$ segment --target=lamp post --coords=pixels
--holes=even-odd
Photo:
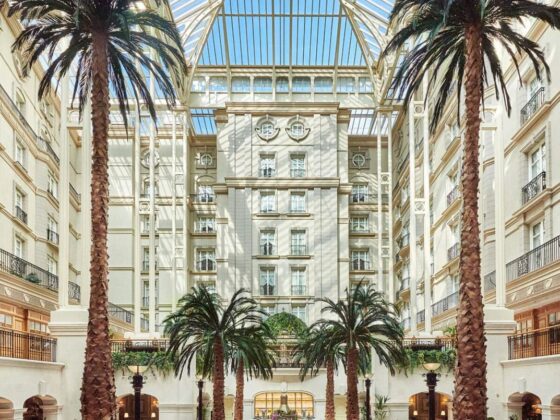
[[[198,382],[198,397],[197,416],[197,420],[203,420],[203,390],[204,382],[202,376],[197,376]]]
[[[370,397],[371,379],[369,375],[367,375],[365,380],[366,392],[365,400],[366,410],[366,420],[370,420],[372,419],[371,414],[371,404]]]
[[[134,393],[134,420],[141,420],[141,391],[143,387],[144,382],[144,378],[143,374],[146,370],[148,366],[136,365],[132,365],[127,368],[133,373],[132,382]]]
[[[436,411],[435,390],[438,380],[439,373],[438,375],[436,372],[440,367],[440,363],[424,363],[423,367],[429,372],[426,375],[426,382],[428,386],[429,415],[428,420],[436,420]]]

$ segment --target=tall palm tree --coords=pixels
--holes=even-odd
[[[181,40],[174,24],[158,14],[156,10],[135,8],[136,0],[19,0],[9,2],[9,15],[17,14],[26,24],[12,47],[22,52],[24,61],[23,73],[28,73],[39,58],[46,57],[48,64],[39,87],[39,99],[45,96],[53,83],[57,84],[76,69],[73,98],[78,100],[80,113],[90,99],[93,134],[92,142],[91,197],[92,235],[90,271],[90,288],[89,317],[82,390],[82,415],[84,419],[104,419],[113,417],[115,409],[115,390],[110,347],[108,313],[108,261],[107,242],[108,212],[108,137],[111,87],[123,118],[127,121],[129,98],[147,105],[152,118],[156,119],[156,111],[145,75],[146,71],[153,75],[161,92],[171,105],[175,102],[176,92],[171,77],[179,81],[186,65],[182,53]],[[6,1],[0,0],[0,6]]]
[[[265,323],[260,322],[259,324],[253,326],[247,327],[242,326],[242,331],[235,336],[231,344],[231,353],[228,358],[231,372],[236,375],[236,389],[234,413],[234,420],[243,420],[243,407],[245,376],[252,378],[256,378],[271,379],[273,375],[274,359],[272,352],[270,350],[270,344],[273,339],[270,329]]]
[[[301,365],[300,372],[300,379],[303,381],[308,375],[315,376],[321,368],[326,368],[326,386],[325,395],[326,401],[325,420],[335,420],[334,383],[334,374],[339,364],[344,362],[344,357],[345,353],[344,346],[339,343],[334,343],[330,341],[331,333],[330,328],[319,328],[315,327],[309,329],[307,333],[298,343],[294,349],[294,362]]]
[[[215,420],[225,420],[224,401],[224,385],[226,356],[233,354],[235,346],[240,346],[249,352],[246,348],[249,341],[242,337],[260,324],[262,319],[257,303],[247,295],[243,289],[238,290],[232,297],[229,303],[225,305],[217,294],[209,292],[205,286],[197,286],[179,300],[179,309],[167,317],[165,321],[165,332],[169,338],[169,352],[175,362],[175,374],[181,377],[185,369],[190,373],[193,360],[199,359],[198,368],[203,376],[211,378],[213,382],[213,415]]]
[[[480,268],[480,233],[478,221],[479,153],[480,112],[484,88],[492,83],[496,98],[503,97],[506,111],[511,114],[511,104],[504,72],[498,51],[499,46],[513,63],[519,74],[519,61],[526,56],[540,79],[544,68],[548,78],[550,73],[543,51],[538,44],[517,31],[513,25],[527,18],[542,20],[558,30],[560,26],[560,9],[530,0],[396,0],[391,17],[391,24],[395,31],[382,56],[398,51],[406,44],[412,45],[396,73],[394,87],[404,98],[405,108],[426,77],[428,81],[428,93],[434,92],[436,100],[431,116],[430,129],[434,132],[449,98],[452,81],[457,81],[457,99],[459,104],[464,84],[466,122],[461,179],[463,199],[461,222],[461,241],[459,307],[457,319],[458,357],[455,375],[454,413],[457,419],[486,419],[486,366],[484,328]]]
[[[381,363],[387,366],[392,374],[395,374],[395,365],[404,363],[405,353],[402,345],[403,331],[397,319],[397,310],[395,306],[387,302],[382,293],[378,292],[371,286],[365,287],[361,285],[352,291],[346,290],[345,299],[335,302],[328,298],[319,299],[324,305],[322,313],[331,317],[317,320],[310,328],[317,328],[328,332],[327,337],[329,346],[342,346],[344,350],[344,359],[346,363],[347,387],[347,405],[346,410],[347,420],[354,420],[360,417],[357,385],[360,368],[360,355],[368,354],[372,351],[376,353]]]

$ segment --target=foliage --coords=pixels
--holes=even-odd
[[[174,364],[173,359],[167,352],[161,351],[157,352],[115,352],[112,354],[113,368],[116,370],[120,370],[124,372],[127,370],[127,366],[148,366],[148,370],[154,374],[157,373],[166,376],[173,371]]]
[[[270,316],[264,323],[269,327],[272,334],[275,338],[282,335],[292,335],[298,338],[304,338],[307,332],[307,326],[301,319],[292,314],[286,312],[282,312]]]
[[[36,284],[40,283],[40,280],[36,273],[29,273],[25,278],[25,280]]]
[[[405,363],[399,366],[400,370],[406,374],[412,373],[417,369],[422,367],[424,363],[436,362],[441,364],[440,370],[445,369],[447,373],[454,369],[456,360],[456,349],[432,350],[415,350],[408,348],[405,349],[406,357]]]
[[[374,410],[374,416],[376,420],[384,420],[388,418],[388,406],[387,404],[390,398],[387,396],[377,394],[375,395]]]

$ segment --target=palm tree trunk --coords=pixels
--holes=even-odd
[[[466,27],[466,63],[465,67],[466,117],[467,121],[463,159],[462,185],[463,205],[461,220],[460,285],[459,296],[459,306],[457,318],[457,362],[455,373],[454,417],[458,420],[485,419],[487,410],[486,367],[483,305],[481,287],[480,233],[478,217],[479,153],[480,110],[482,93],[482,75],[483,63],[481,30],[479,26]]]
[[[244,363],[242,359],[240,359],[238,365],[236,372],[236,390],[235,407],[235,411],[234,420],[243,420],[243,411],[244,389]]]
[[[92,227],[90,273],[90,290],[89,317],[81,399],[83,420],[114,419],[116,405],[114,379],[109,333],[108,306],[108,263],[107,240],[108,214],[108,136],[110,103],[109,96],[107,34],[97,32],[94,36],[92,62],[93,66],[92,105],[93,147],[91,177],[91,209]]]
[[[327,377],[326,392],[326,409],[325,420],[335,420],[335,415],[334,392],[334,367],[333,360],[329,359],[326,364],[326,373]]]
[[[213,369],[213,420],[225,420],[224,397],[224,351],[223,344],[220,338],[216,336],[213,346],[215,362]]]
[[[358,394],[357,379],[358,351],[355,347],[348,349],[347,358],[347,406],[346,408],[347,420],[355,420],[359,419],[359,407]]]

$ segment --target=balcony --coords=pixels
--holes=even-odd
[[[534,178],[526,185],[522,189],[522,204],[524,205],[530,201],[542,192],[546,187],[546,173],[547,172],[543,171]]]
[[[119,306],[109,302],[108,307],[108,312],[110,317],[125,323],[132,325],[133,323],[133,314],[129,311]]]
[[[545,88],[541,87],[540,89],[535,92],[535,93],[521,110],[520,115],[521,125],[524,125],[540,108],[544,104],[545,100]]]
[[[149,339],[145,340],[111,340],[111,353],[132,352],[164,352],[168,350],[169,346],[169,340],[163,339],[158,340],[154,339]]]
[[[447,195],[447,207],[449,207],[459,198],[460,194],[460,190],[458,185],[456,185]]]
[[[358,259],[356,260],[352,260],[351,267],[352,271],[366,271],[371,270],[371,264],[369,261],[365,260]]]
[[[458,304],[459,296],[458,292],[456,292],[439,301],[432,305],[432,315],[435,316],[443,313],[451,309],[455,308]]]
[[[32,283],[50,290],[56,292],[58,291],[58,276],[8,252],[4,250],[0,249],[0,271],[2,271],[19,277]]]
[[[494,272],[489,273],[484,276],[484,291],[487,292],[493,290],[495,290],[496,286],[496,271],[492,271]]]
[[[434,338],[405,338],[402,343],[405,348],[410,349],[415,351],[428,350],[438,350],[451,349],[455,348],[455,343],[453,338],[447,337],[436,337]]]
[[[277,292],[277,289],[275,284],[265,284],[260,286],[260,295],[263,296],[276,296]]]
[[[70,301],[75,301],[73,302],[80,303],[81,301],[81,286],[73,282],[69,281],[68,284],[68,296]]]
[[[58,245],[59,243],[59,234],[53,230],[49,229],[47,229],[47,240],[50,242]]]
[[[513,360],[545,356],[556,355],[560,355],[560,325],[556,325],[550,327],[529,332],[516,334],[508,337],[508,348],[509,360]]]
[[[200,194],[194,194],[190,196],[192,201],[192,202],[197,203],[206,204],[215,202],[215,195],[213,194],[206,193],[202,193]]]
[[[304,256],[308,255],[307,246],[305,245],[296,245],[292,244],[291,246],[290,253],[291,256]]]
[[[303,296],[307,295],[307,286],[305,285],[292,285],[291,288],[291,292],[292,296]]]
[[[539,269],[560,259],[560,236],[558,236],[553,239],[543,244],[520,257],[512,261],[506,265],[506,278],[508,282]]]
[[[196,262],[196,270],[199,272],[215,272],[216,270],[216,263],[214,260],[210,260],[206,259],[208,260],[201,260]]]
[[[459,257],[460,253],[460,245],[459,243],[455,243],[454,245],[449,248],[447,253],[448,255],[448,261],[451,261]]]
[[[271,167],[267,167],[269,168],[261,168],[259,171],[259,177],[267,178],[271,178],[275,176],[276,176],[276,169]]]
[[[41,137],[37,137],[37,142],[42,150],[47,153],[56,164],[57,166],[60,165],[60,160],[58,156],[53,149],[50,143]]]
[[[272,243],[265,243],[260,246],[260,255],[263,256],[272,256],[277,255],[276,248],[274,244]]]
[[[0,327],[0,357],[40,361],[47,362],[56,362],[56,351],[57,339],[47,336],[7,329]]]
[[[351,204],[374,203],[374,195],[369,193],[352,193],[350,197],[350,202]]]
[[[15,208],[15,212],[16,218],[17,218],[25,224],[27,224],[28,220],[28,216],[27,214],[21,207],[17,206]]]
[[[74,186],[70,183],[69,186],[69,190],[71,198],[72,196],[79,204],[81,201],[81,194],[77,192],[77,191]]]

